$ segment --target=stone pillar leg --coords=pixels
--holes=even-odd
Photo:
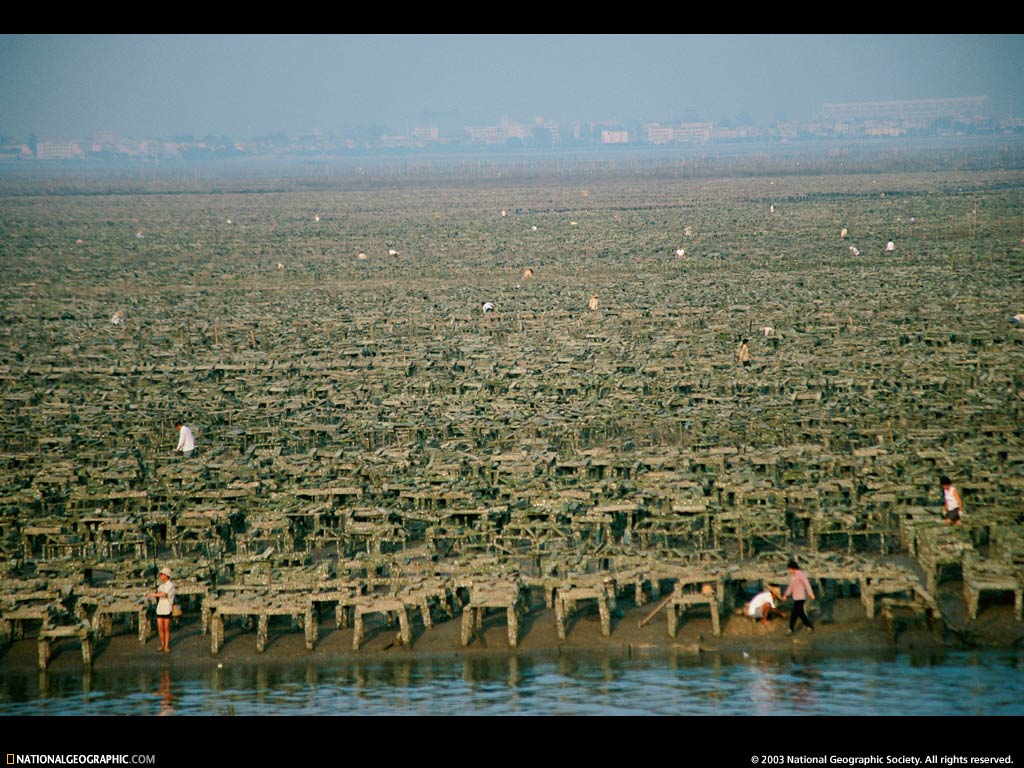
[[[565,602],[560,596],[556,601],[555,607],[556,625],[559,639],[564,640],[566,639],[565,619],[566,609]]]
[[[358,651],[362,640],[364,628],[364,621],[362,613],[357,608],[355,612],[354,623],[353,646],[353,651]]]
[[[211,618],[211,651],[213,655],[217,655],[224,640],[224,620],[222,616],[214,614]]]
[[[509,642],[509,646],[513,648],[517,647],[518,627],[518,613],[515,604],[511,604],[507,609],[508,634]]]
[[[257,626],[257,634],[256,649],[258,653],[262,653],[265,649],[268,637],[269,627],[269,616],[266,614],[259,614]]]
[[[305,638],[307,651],[312,651],[318,639],[318,621],[315,611],[310,608],[307,612],[305,619]]]
[[[145,609],[140,609],[138,614],[139,634],[139,640],[140,644],[145,644],[149,637],[151,630],[148,615],[148,611]]]
[[[411,646],[411,626],[407,610],[403,605],[398,612],[399,617],[400,633],[403,644],[407,647]]]
[[[38,657],[39,669],[45,671],[48,665],[49,660],[51,656],[51,641],[47,638],[40,636],[38,640]]]

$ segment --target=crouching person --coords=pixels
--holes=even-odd
[[[778,609],[778,602],[782,599],[780,591],[776,587],[770,586],[755,596],[746,606],[746,615],[754,619],[759,619],[763,625],[767,625],[769,619],[774,615],[785,617],[784,613]]]

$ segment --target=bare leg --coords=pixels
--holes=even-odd
[[[158,630],[160,645],[160,650],[169,652],[170,626],[170,618],[158,617],[157,620]]]

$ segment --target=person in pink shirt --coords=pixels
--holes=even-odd
[[[804,604],[807,599],[815,599],[815,595],[807,577],[800,569],[795,560],[790,560],[787,566],[790,576],[790,580],[783,598],[793,598],[793,609],[790,615],[788,634],[792,634],[798,618],[805,624],[809,631],[814,632],[814,627],[804,611]]]
[[[944,518],[947,524],[960,526],[963,514],[963,503],[959,493],[948,476],[943,475],[939,480],[943,490],[943,496]]]

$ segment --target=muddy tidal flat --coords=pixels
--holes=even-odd
[[[395,656],[546,654],[585,649],[695,656],[774,648],[836,654],[866,648],[1013,648],[1020,645],[1024,550],[1024,329],[1010,318],[1024,311],[1024,172],[960,169],[946,172],[774,174],[693,179],[674,173],[385,178],[146,183],[21,184],[0,196],[0,668],[175,667],[237,657],[326,660]],[[818,632],[785,635],[785,618],[758,625],[743,615],[743,604],[767,585],[785,586],[790,558],[798,559],[818,593],[810,611]],[[172,568],[183,614],[172,629],[172,653],[158,655],[149,591],[163,565]],[[965,504],[961,526],[943,523],[940,475],[951,477]],[[176,453],[178,419],[195,434],[195,456]],[[746,338],[752,360],[740,366],[737,351]]]

